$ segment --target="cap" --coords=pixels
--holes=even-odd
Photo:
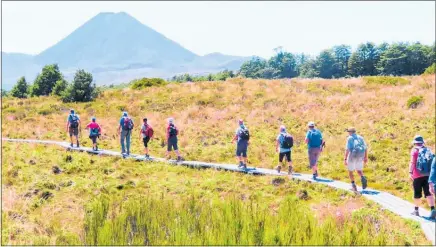
[[[170,123],[174,123],[174,119],[172,117],[168,119],[169,124]]]
[[[286,127],[283,125],[280,126],[280,131],[282,132],[286,131]]]
[[[424,140],[422,136],[418,135],[417,134],[414,138],[414,139],[413,143],[415,144],[419,144],[422,143],[420,144],[424,143]]]
[[[123,112],[123,116],[127,117],[128,115],[128,113],[127,112]]]
[[[311,121],[311,122],[308,123],[308,127],[314,127],[315,125],[315,123]]]
[[[70,109],[70,113],[74,113],[75,112],[74,109]]]
[[[348,132],[354,132],[352,133],[356,132],[356,129],[353,127],[349,127],[345,130]]]
[[[96,117],[93,116],[91,119],[92,121],[96,121]]]

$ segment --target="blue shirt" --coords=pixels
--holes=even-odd
[[[354,150],[356,145],[360,145],[358,144],[361,143],[364,149],[363,151],[361,150],[362,151],[357,150],[357,152],[361,153],[365,151],[367,148],[366,144],[362,136],[355,134],[357,133],[354,133],[350,136],[348,136],[346,146],[345,148],[350,152]]]
[[[309,129],[309,130],[306,135],[306,139],[308,139],[308,148],[320,148],[322,144],[322,132],[317,129]],[[319,133],[319,138],[314,138],[316,137],[312,134],[317,134],[315,133]]]
[[[237,136],[237,140],[238,144],[240,142],[248,142],[247,140],[243,140],[240,138],[240,134],[243,128],[244,129],[246,128],[245,125],[241,125],[241,126],[237,128],[235,133]]]
[[[428,182],[431,183],[429,182],[433,183],[434,186],[436,186],[436,157],[434,157],[431,165],[431,169]]]
[[[288,133],[284,132],[281,132],[277,137],[276,139],[279,143],[280,151],[280,153],[284,153],[292,151],[291,150],[291,148],[283,148],[281,147],[281,143],[282,143],[284,139],[284,135]]]
[[[71,122],[71,119],[72,115],[76,116],[78,120],[80,120],[79,115],[75,114],[70,114],[69,116],[68,114],[67,121],[70,122]]]

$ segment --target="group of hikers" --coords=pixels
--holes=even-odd
[[[426,145],[422,136],[416,135],[413,141],[414,146],[411,151],[411,156],[409,166],[410,178],[413,184],[415,209],[412,214],[419,217],[419,207],[423,192],[431,209],[430,219],[435,219],[436,215],[434,196],[436,189],[436,157]],[[351,190],[357,192],[357,187],[355,183],[354,170],[359,174],[363,190],[367,188],[367,179],[363,173],[363,169],[368,160],[368,147],[363,137],[357,134],[355,127],[350,127],[345,130],[348,134],[345,147],[344,160],[344,164],[347,168],[349,177],[351,182]],[[325,142],[320,130],[315,127],[315,122],[309,122],[305,140],[308,150],[309,167],[312,171],[312,176],[313,180],[317,180],[318,174],[318,160],[325,146]],[[282,125],[279,128],[279,133],[275,142],[276,151],[278,154],[278,164],[276,167],[277,173],[281,172],[283,161],[285,157],[288,165],[288,174],[292,175],[293,170],[291,154],[294,141],[292,135],[287,132],[286,127]],[[250,132],[241,118],[231,143],[236,143],[236,156],[238,160],[238,168],[247,169],[247,153],[250,142]],[[134,121],[129,117],[127,112],[123,112],[122,116],[119,122],[118,131],[120,135],[121,151],[123,157],[130,155],[130,151],[131,133],[134,127]],[[175,126],[173,118],[169,118],[166,130],[167,151],[166,155],[169,160],[171,150],[174,150],[177,156],[177,161],[183,160],[178,149],[178,139],[179,129]],[[76,138],[77,147],[79,147],[79,142],[78,135],[80,128],[80,119],[72,108],[67,120],[67,132],[69,132],[71,143],[71,147],[73,147],[73,137]],[[140,129],[140,136],[143,142],[145,158],[150,160],[148,145],[153,136],[154,130],[147,122],[147,118],[143,118],[143,123]],[[96,122],[96,118],[92,117],[90,122],[86,127],[89,131],[89,137],[93,143],[93,150],[98,151],[97,139],[101,134],[101,128]]]

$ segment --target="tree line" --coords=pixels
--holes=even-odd
[[[76,71],[72,82],[68,82],[60,71],[57,64],[51,64],[43,67],[41,73],[39,73],[33,83],[34,84],[29,84],[26,80],[24,76],[20,78],[9,93],[12,97],[22,98],[53,95],[58,96],[62,99],[63,102],[85,102],[90,101],[97,97],[99,91],[94,83],[92,83],[93,79],[92,74],[81,69]],[[6,95],[6,92],[2,92],[2,96]]]
[[[305,54],[293,54],[285,51],[280,47],[275,49],[275,55],[268,60],[258,57],[254,57],[250,60],[243,63],[238,73],[243,77],[252,78],[262,78],[269,79],[298,77],[305,78],[315,78],[313,77],[328,78],[355,77],[362,76],[389,75],[397,76],[406,75],[417,75],[421,74],[430,66],[435,62],[435,57],[436,43],[431,46],[421,44],[418,42],[412,44],[403,42],[390,44],[384,43],[377,45],[371,42],[367,42],[359,45],[353,53],[349,45],[340,45],[321,51],[315,58]]]
[[[188,82],[209,81],[224,81],[228,78],[232,78],[238,75],[236,74],[232,70],[228,70],[226,69],[217,73],[211,73],[207,75],[191,75],[187,73],[179,75],[176,75],[171,78],[168,79],[168,81],[175,82]]]

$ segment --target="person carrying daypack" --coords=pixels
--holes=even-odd
[[[78,137],[80,129],[80,119],[73,109],[71,109],[67,119],[67,125],[66,123],[67,132],[69,132],[70,138],[70,143],[71,141],[70,147],[73,147],[73,136],[77,137],[76,138],[76,142],[78,149],[79,147],[79,137]]]
[[[276,152],[279,152],[279,162],[277,167],[276,168],[279,174],[281,170],[281,165],[283,161],[284,156],[285,157],[289,167],[288,168],[288,175],[292,175],[292,169],[293,171],[291,156],[291,152],[293,145],[293,137],[288,133],[287,132],[285,126],[281,125],[283,126],[280,126],[280,132],[276,139]]]
[[[355,184],[353,171],[354,173],[355,169],[361,178],[362,189],[366,189],[367,185],[367,180],[363,173],[363,167],[367,162],[368,158],[367,153],[367,146],[362,136],[356,134],[356,129],[353,127],[348,127],[347,131],[349,135],[347,139],[345,155],[344,159],[344,163],[348,170],[350,181],[351,179],[352,190],[357,192],[357,187]]]
[[[178,128],[175,126],[173,118],[169,118],[168,121],[168,125],[166,130],[167,144],[167,151],[166,153],[167,159],[170,159],[170,153],[173,149],[177,156],[177,161],[182,161],[183,158],[182,158],[178,149],[178,140],[177,135],[178,137],[179,132]]]
[[[101,129],[99,125],[99,124],[96,123],[96,118],[92,116],[91,121],[86,127],[86,129],[89,129],[89,137],[92,141],[93,145],[93,151],[98,151],[97,140],[101,134]]]
[[[239,126],[236,130],[235,135],[232,140],[233,144],[236,140],[237,142],[236,151],[236,155],[239,161],[238,168],[242,168],[246,169],[247,167],[247,152],[250,138],[250,134],[248,129],[244,124],[243,120],[241,118],[238,122]]]
[[[309,130],[308,131],[306,135],[305,142],[306,142],[308,146],[308,150],[309,166],[312,170],[313,176],[313,180],[316,180],[318,175],[318,168],[317,166],[319,157],[325,144],[324,140],[323,142],[322,132],[315,128],[315,123],[313,122],[309,122],[308,125]]]
[[[436,157],[433,157],[433,161],[432,161],[430,173],[428,182],[429,184],[429,189],[433,196],[436,196]]]
[[[145,158],[148,159],[150,158],[149,154],[148,143],[151,139],[153,137],[154,131],[152,127],[147,123],[147,118],[144,118],[143,120],[143,124],[140,131],[140,138],[142,139],[144,146],[144,148]]]
[[[429,148],[424,145],[424,140],[422,136],[416,135],[413,142],[414,146],[411,151],[411,157],[409,165],[409,176],[413,183],[415,208],[411,215],[419,216],[419,211],[420,199],[422,196],[423,191],[431,210],[429,218],[434,219],[436,218],[435,204],[434,199],[429,190],[429,185],[428,183],[431,166],[431,163],[434,157],[434,155]]]
[[[130,155],[130,148],[131,134],[133,127],[134,129],[134,124],[133,120],[129,117],[127,112],[123,112],[123,114],[119,122],[118,131],[119,134],[120,132],[121,152],[124,157],[126,155],[124,154]]]

